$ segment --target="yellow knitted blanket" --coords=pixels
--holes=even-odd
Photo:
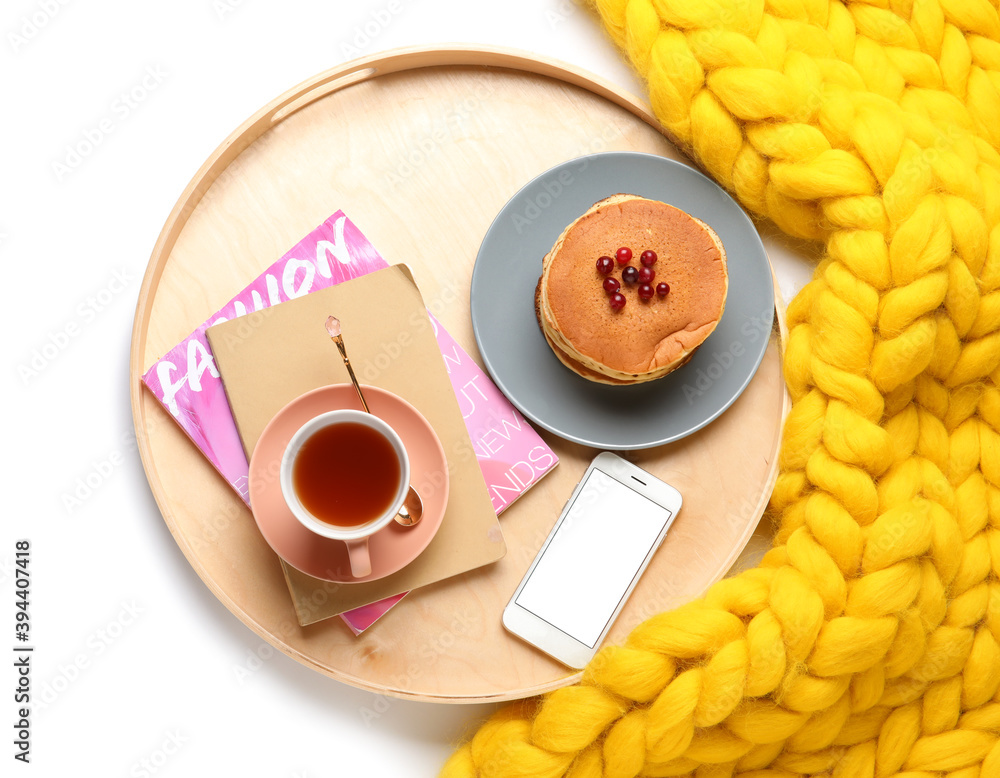
[[[774,547],[758,568],[714,585],[703,599],[637,626],[624,645],[606,648],[590,663],[580,684],[499,711],[444,766],[443,776],[696,776],[700,778],[785,776],[994,778],[1000,774],[1000,243],[1000,20],[994,0],[596,0],[597,11],[611,36],[647,83],[652,106],[668,132],[750,211],[765,215],[790,234],[824,242],[827,255],[788,309],[786,380],[793,399],[771,509],[780,522]]]

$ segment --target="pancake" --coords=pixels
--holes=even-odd
[[[556,357],[567,367],[588,380],[610,384],[633,384],[660,378],[686,363],[717,325],[724,311],[728,282],[725,250],[719,237],[707,224],[668,204],[628,194],[616,194],[598,202],[565,229],[545,258],[535,297],[535,312],[546,340]],[[651,286],[665,281],[671,290],[665,297],[657,294],[647,301],[640,298],[637,285],[622,280],[623,266],[617,262],[609,276],[597,271],[597,259],[602,256],[614,257],[619,247],[628,247],[633,253],[628,265],[640,269],[640,254],[649,249],[657,254]],[[626,303],[619,311],[611,307],[610,296],[601,285],[607,277],[618,280]]]

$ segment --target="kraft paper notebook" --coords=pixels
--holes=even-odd
[[[424,415],[441,440],[450,467],[450,496],[442,525],[425,551],[402,570],[377,581],[340,585],[329,595],[330,585],[281,562],[299,620],[304,625],[498,561],[507,552],[492,500],[472,449],[472,444],[424,303],[407,269],[398,264],[275,306],[251,328],[238,319],[211,327],[206,331],[246,455],[249,459],[264,427],[283,406],[303,393],[321,386],[349,382],[349,375],[323,326],[328,315],[334,314],[341,320],[348,351],[356,370],[372,356],[381,353],[386,343],[406,343],[397,357],[372,376],[361,380],[402,396]],[[327,591],[326,604],[318,609],[311,595],[318,590]]]

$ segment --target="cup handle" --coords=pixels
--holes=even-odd
[[[368,542],[368,537],[359,540],[345,541],[347,547],[351,569],[352,577],[359,578],[370,575],[372,571]]]

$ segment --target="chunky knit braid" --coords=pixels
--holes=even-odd
[[[789,307],[785,378],[793,398],[771,510],[781,519],[775,545],[758,568],[714,585],[703,599],[638,626],[621,647],[606,648],[592,661],[581,684],[505,709],[489,720],[443,769],[444,776],[739,776],[1000,777],[1000,242],[1000,17],[989,0],[595,0],[606,29],[646,80],[655,112],[671,135],[750,210],[767,216],[788,233],[824,242],[827,256]]]

